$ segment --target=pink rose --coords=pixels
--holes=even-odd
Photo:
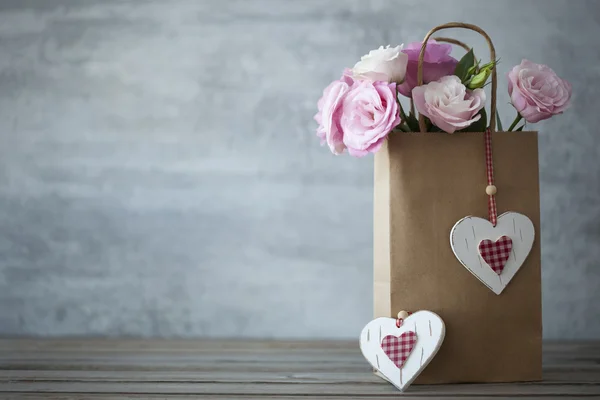
[[[521,64],[514,67],[508,75],[509,83],[508,88],[512,103],[515,108],[526,121],[532,123],[547,119],[554,115],[560,114],[570,106],[570,101],[572,92],[572,88],[570,83],[558,77],[555,72],[546,65],[536,64],[527,60],[522,60]]]
[[[344,96],[343,100],[340,124],[343,134],[343,142],[348,149],[350,155],[361,157],[378,150],[391,130],[400,123],[399,108],[396,99],[396,83],[361,81],[356,81]]]
[[[434,125],[449,133],[453,133],[458,130],[464,129],[481,118],[478,114],[485,104],[486,96],[483,89],[476,89],[472,91],[468,91],[459,78],[453,75],[443,77],[436,82],[432,82],[426,85],[415,87],[412,92],[414,103],[417,110],[422,114],[430,119]]]
[[[423,72],[424,84],[435,81],[444,76],[453,74],[458,62],[456,59],[450,56],[452,49],[452,45],[439,43],[433,40],[429,40],[425,51],[423,67]],[[399,92],[405,96],[410,97],[413,88],[417,86],[418,60],[422,42],[414,42],[406,46],[403,51],[408,57],[407,69],[404,82],[398,86]]]
[[[340,124],[342,102],[345,94],[349,91],[353,81],[349,74],[351,74],[351,70],[345,70],[343,76],[338,80],[334,81],[324,89],[322,97],[317,101],[318,111],[314,118],[319,125],[317,129],[317,135],[321,140],[321,144],[327,143],[332,153],[337,154],[341,154],[346,147],[343,142],[343,133]]]

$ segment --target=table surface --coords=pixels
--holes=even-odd
[[[372,374],[370,368],[361,355],[356,342],[324,341],[266,341],[87,339],[0,339],[0,398],[21,399],[47,398],[60,399],[187,399],[195,398],[232,399],[366,399],[396,397],[401,395],[395,388]],[[419,398],[468,398],[475,399],[511,397],[521,398],[563,396],[568,398],[585,397],[600,397],[600,346],[600,342],[544,343],[544,381],[535,383],[499,384],[413,385],[401,396],[406,399]]]

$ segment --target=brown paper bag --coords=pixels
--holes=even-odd
[[[375,158],[374,221],[374,317],[394,317],[398,311],[430,310],[440,315],[446,325],[446,336],[438,353],[415,383],[487,382],[535,381],[541,379],[542,345],[539,190],[537,132],[494,132],[492,136],[494,169],[498,215],[506,211],[515,211],[528,216],[534,224],[536,236],[532,250],[519,271],[500,295],[496,295],[468,271],[455,257],[450,245],[450,232],[455,223],[465,216],[487,217],[486,175],[484,133],[393,133]],[[491,116],[495,115],[495,96],[493,96]]]

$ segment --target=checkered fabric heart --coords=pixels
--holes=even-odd
[[[495,243],[488,239],[482,240],[479,244],[479,252],[485,261],[492,269],[496,274],[500,275],[502,272],[512,250],[512,239],[506,236],[501,236]]]
[[[392,335],[385,336],[381,344],[382,350],[398,368],[402,368],[402,367],[412,351],[416,343],[417,339],[416,332],[408,331],[397,337]]]

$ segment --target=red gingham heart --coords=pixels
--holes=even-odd
[[[397,337],[392,335],[385,336],[382,341],[381,346],[383,351],[398,368],[402,368],[406,360],[412,351],[417,341],[417,336],[415,332],[407,331]]]
[[[506,236],[501,236],[495,243],[488,239],[482,240],[479,244],[479,252],[485,261],[492,269],[496,274],[500,275],[502,272],[512,250],[512,239]]]

